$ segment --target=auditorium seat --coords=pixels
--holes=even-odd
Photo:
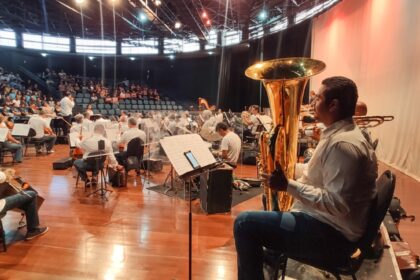
[[[139,99],[138,102],[139,105],[142,105],[143,104],[143,100],[141,99]]]
[[[149,103],[149,101],[147,100],[145,100],[142,102],[146,105],[150,104]]]
[[[103,103],[99,103],[98,105],[97,103],[97,108],[100,109],[104,109],[105,107]]]
[[[137,104],[132,104],[134,105],[131,105],[133,110],[138,110],[139,108]]]
[[[101,112],[97,109],[94,109],[92,110],[94,114],[98,114]]]
[[[151,110],[156,110],[156,105],[150,105]]]
[[[108,115],[108,111],[105,109],[101,109],[100,112],[100,114],[104,116]]]
[[[109,115],[111,116],[115,115],[115,110],[113,109],[109,109],[108,112]]]
[[[96,103],[92,103],[92,105],[91,103],[92,109],[96,109],[97,108],[97,104]]]
[[[120,104],[119,108],[122,110],[125,110],[126,109],[126,105],[124,104]]]
[[[76,104],[82,104],[83,102],[83,98],[78,98],[78,96],[75,100]]]
[[[150,105],[146,105],[144,106],[145,110],[150,110]]]
[[[156,105],[156,109],[158,110],[162,110],[162,109],[161,105]]]
[[[105,109],[109,110],[110,109],[112,108],[111,104],[103,104],[105,105]]]
[[[99,104],[103,104],[104,103],[104,99],[103,98],[99,98],[98,101]]]
[[[162,110],[167,110],[167,105],[163,105],[161,106]]]
[[[131,110],[132,106],[131,104],[126,104],[126,108],[127,110]]]
[[[83,103],[88,104],[89,104],[90,100],[90,98],[83,98]]]
[[[118,104],[112,104],[112,109],[118,109],[119,108]]]

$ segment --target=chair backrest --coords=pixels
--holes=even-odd
[[[394,193],[396,180],[394,174],[390,170],[386,170],[377,180],[376,184],[377,190],[377,194],[373,202],[367,226],[365,233],[359,241],[358,244],[359,249],[364,253],[368,252],[371,247],[372,243],[377,235],[380,226],[385,216],[391,202]]]
[[[127,145],[127,158],[131,156],[137,157],[137,159],[141,160],[143,156],[144,152],[144,150],[143,141],[138,137],[136,137],[129,141]]]
[[[28,137],[32,137],[36,136],[36,131],[32,128],[29,129]]]

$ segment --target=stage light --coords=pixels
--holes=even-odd
[[[208,16],[206,12],[204,11],[202,14],[203,19],[204,18],[208,18],[206,17]]]
[[[179,21],[175,22],[174,28],[175,27],[177,29],[181,28],[181,24]]]
[[[45,57],[49,54],[46,53],[40,53],[42,57]]]
[[[263,21],[263,20],[267,19],[268,16],[267,11],[263,10],[259,13],[258,17],[259,19]]]
[[[136,60],[135,59],[135,57],[130,57],[129,59],[132,61]]]
[[[211,22],[209,18],[206,22],[206,25],[209,25],[207,26],[211,25]]]
[[[214,54],[214,52],[210,51],[208,51],[209,56],[210,55]]]
[[[92,59],[93,61],[95,57],[91,56],[89,56],[88,59],[92,61]]]
[[[110,2],[114,5],[118,3],[120,1],[118,0],[110,0]]]
[[[146,22],[147,20],[147,16],[142,12],[139,13],[139,18],[140,22]]]
[[[175,58],[175,55],[169,55],[169,59],[172,60],[176,59]]]
[[[75,0],[76,3],[80,5],[84,3],[86,1],[84,0]]]
[[[159,0],[155,0],[155,4],[156,6],[160,6],[161,5],[161,1]]]

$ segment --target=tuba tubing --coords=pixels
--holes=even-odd
[[[289,178],[293,178],[297,156],[298,129],[299,115],[305,88],[310,77],[319,73],[325,69],[325,63],[321,61],[308,58],[294,57],[265,61],[257,63],[251,66],[245,71],[245,75],[250,78],[262,82],[266,90],[274,125],[271,132],[262,132],[259,143],[260,149],[260,153],[258,157],[258,174],[271,174],[275,169],[277,163],[280,164],[285,174]],[[286,192],[280,192],[272,191],[266,180],[262,180],[262,186],[264,187],[265,203],[265,210],[277,210],[286,211],[290,209],[293,201],[292,196]]]

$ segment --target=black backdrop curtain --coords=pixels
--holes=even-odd
[[[311,21],[307,21],[279,33],[258,40],[250,41],[249,46],[244,46],[233,48],[225,48],[224,58],[220,70],[218,90],[219,108],[226,110],[231,109],[234,111],[242,111],[246,107],[253,104],[259,104],[260,98],[260,83],[246,77],[244,73],[247,67],[261,60],[261,51],[263,60],[267,60],[284,57],[292,57],[299,56],[310,57],[311,49]],[[262,107],[268,107],[268,101],[263,87],[262,90]]]

